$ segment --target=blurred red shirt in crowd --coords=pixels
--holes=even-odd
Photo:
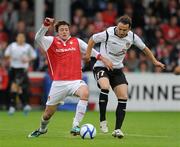
[[[0,66],[0,90],[6,90],[8,85],[8,74],[5,68],[1,65]]]

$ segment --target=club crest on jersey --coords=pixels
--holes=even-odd
[[[130,48],[130,43],[128,41],[126,44],[127,49],[128,48]]]
[[[71,41],[68,43],[71,45],[74,43]]]

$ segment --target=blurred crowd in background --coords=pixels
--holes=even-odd
[[[107,27],[116,25],[116,22],[119,17],[124,14],[128,14],[132,18],[133,22],[132,30],[141,37],[141,38],[152,51],[159,60],[166,64],[166,70],[162,71],[158,68],[154,68],[143,53],[137,54],[140,51],[133,46],[129,51],[126,57],[124,70],[128,72],[172,72],[176,66],[180,64],[180,2],[177,0],[149,0],[148,2],[145,0],[115,0],[111,1],[105,0],[72,0],[71,5],[71,31],[72,35],[80,38],[86,41],[95,33],[105,30]],[[8,44],[16,40],[16,34],[20,32],[26,34],[26,41],[34,47],[38,55],[37,59],[32,63],[29,70],[32,71],[47,71],[47,62],[45,58],[45,54],[35,46],[34,39],[35,34],[34,25],[34,0],[2,0],[0,4],[0,57],[1,65],[8,68],[8,64],[3,59],[3,54]],[[54,4],[53,0],[46,0],[44,6],[45,16],[53,17],[53,8]],[[91,70],[94,62],[92,59],[92,63],[84,68],[84,70]],[[53,28],[47,33],[50,35],[54,34]],[[96,48],[98,51],[98,46]]]
[[[71,12],[71,34],[82,39],[87,42],[90,37],[95,33],[105,30],[107,27],[116,25],[116,21],[121,15],[126,14],[130,16],[133,22],[132,29],[145,43],[153,52],[157,59],[166,64],[166,69],[163,71],[159,68],[155,68],[149,61],[143,53],[134,46],[133,45],[128,52],[124,63],[125,65],[124,71],[129,72],[173,72],[176,66],[180,66],[180,0],[111,0],[113,1],[105,0],[71,0],[71,4],[70,8]],[[4,57],[4,53],[8,45],[16,40],[16,35],[19,33],[24,33],[26,37],[26,42],[32,45],[37,54],[37,58],[32,62],[29,71],[47,71],[47,63],[45,55],[41,50],[39,50],[34,41],[35,34],[34,19],[34,0],[1,0],[0,3],[0,77],[6,76],[8,73],[9,63]],[[44,7],[45,17],[54,17],[54,0],[45,0]],[[84,66],[83,70],[87,71],[91,70],[96,59],[92,59],[90,63]],[[8,78],[3,78],[6,79],[4,83],[0,85],[0,91],[6,89],[8,84]],[[52,27],[46,35],[52,35],[55,33]],[[96,47],[98,51],[98,44]]]

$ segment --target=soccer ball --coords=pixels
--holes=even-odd
[[[83,126],[82,124],[80,131],[80,135],[82,139],[93,139],[96,135],[96,128],[91,124],[84,124]]]

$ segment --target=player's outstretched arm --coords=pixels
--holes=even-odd
[[[154,56],[153,54],[147,46],[143,51],[150,59],[154,65],[162,68],[163,69],[165,69],[165,65],[157,60]]]
[[[54,23],[54,19],[52,18],[48,18],[46,17],[41,28],[39,29],[35,36],[35,40],[38,44],[40,46],[44,49],[47,50],[53,41],[53,37],[51,36],[45,36],[45,35],[51,25],[52,26]]]

